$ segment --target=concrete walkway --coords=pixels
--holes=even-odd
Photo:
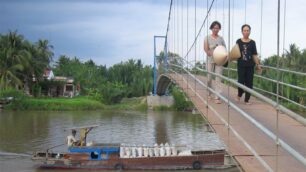
[[[230,154],[234,156],[241,166],[243,170],[250,172],[267,171],[264,167],[247,148],[245,144],[234,135],[233,131],[228,129],[228,128],[220,118],[222,118],[245,140],[268,165],[274,171],[291,172],[306,172],[306,167],[298,161],[285,150],[281,147],[276,146],[275,140],[273,140],[248,120],[239,113],[231,108],[224,102],[221,104],[215,104],[213,100],[208,100],[208,103],[211,108],[207,109],[203,100],[207,100],[207,89],[202,86],[192,78],[186,75],[168,74],[171,79],[175,81],[178,86],[185,92],[197,108],[206,118],[227,146]],[[223,85],[223,90],[222,95],[229,97],[230,101],[237,104],[236,105],[273,133],[278,135],[280,138],[303,156],[306,157],[306,127],[285,114],[279,113],[278,131],[276,126],[277,112],[273,107],[253,97],[251,99],[252,105],[244,105],[242,96],[241,102],[237,102],[233,99],[237,96],[237,89]],[[206,83],[205,78],[201,76],[197,78]]]

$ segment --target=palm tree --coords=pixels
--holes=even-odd
[[[54,54],[52,51],[53,50],[53,46],[49,44],[49,42],[50,41],[46,40],[39,39],[37,43],[36,44],[38,52],[40,56],[41,60],[47,64],[50,64],[48,63],[52,62],[52,58]]]
[[[19,77],[22,71],[29,65],[29,61],[31,57],[31,55],[28,51],[23,48],[24,40],[22,35],[18,35],[16,31],[12,32],[10,31],[8,35],[1,36],[0,43],[0,89],[5,89],[9,87],[14,87],[21,86],[23,80]]]

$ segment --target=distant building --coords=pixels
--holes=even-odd
[[[48,80],[50,80],[54,78],[55,77],[52,70],[50,69],[45,69],[44,72],[43,77]]]
[[[53,81],[55,82],[51,82],[44,88],[42,88],[42,94],[45,94],[46,96],[55,97],[73,97],[79,94],[80,89],[79,84],[78,84],[77,88],[74,84],[74,79],[70,77],[60,76],[55,76],[52,70],[51,69],[47,69],[44,71],[43,78],[49,81]]]

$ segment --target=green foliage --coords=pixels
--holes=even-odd
[[[178,110],[183,111],[181,110],[191,109],[193,106],[192,102],[188,100],[187,99],[185,94],[180,90],[176,87],[172,87],[172,91],[171,92],[175,101],[174,106],[175,109]]]
[[[100,87],[102,88],[101,91],[103,96],[106,104],[111,104],[118,103],[123,99],[121,98],[126,97],[127,92],[128,88],[127,85],[121,84],[123,83],[115,82],[108,82]]]
[[[5,89],[9,87],[14,87],[18,86],[21,87],[25,85],[30,84],[33,80],[34,75],[37,81],[42,79],[43,71],[49,64],[52,60],[53,53],[52,51],[52,47],[47,40],[40,40],[36,43],[30,43],[29,41],[25,40],[23,36],[17,33],[17,31],[11,31],[5,35],[0,35],[0,90]]]
[[[14,100],[20,100],[25,98],[26,97],[24,93],[22,92],[24,91],[17,90],[13,88],[8,88],[6,89],[1,91],[0,94],[0,98],[13,97]]]
[[[109,104],[119,103],[123,97],[138,97],[147,95],[152,89],[153,85],[153,69],[149,66],[144,66],[140,60],[135,60],[131,59],[126,62],[122,62],[114,65],[107,69],[106,66],[98,66],[91,60],[83,63],[76,58],[71,59],[66,56],[61,56],[54,67],[54,71],[55,75],[60,75],[73,77],[76,83],[80,83],[82,95],[87,95],[91,97],[104,103]]]
[[[277,60],[279,60],[280,68],[287,69],[295,71],[306,72],[306,50],[300,51],[298,47],[294,44],[292,44],[289,49],[282,57],[272,56],[264,60],[263,64],[269,66],[277,67]],[[306,88],[306,77],[299,75],[291,73],[283,72],[279,72],[279,75],[277,70],[273,69],[268,69],[263,71],[263,76],[273,79],[278,80],[282,82]],[[284,85],[280,85],[278,94],[284,97],[286,97],[305,106],[306,104],[305,99],[306,95],[305,91],[300,90],[290,87]],[[254,82],[256,87],[275,93],[277,93],[277,84],[265,80],[255,79]],[[289,108],[306,114],[305,109],[293,104],[289,103],[285,101],[280,101]],[[274,99],[276,98],[272,97]]]
[[[21,73],[25,71],[28,66],[29,62],[31,58],[31,54],[26,50],[26,42],[23,37],[22,35],[18,35],[16,31],[14,32],[9,32],[9,34],[5,35],[0,35],[0,87],[0,91],[9,87],[22,86],[22,84],[23,78],[20,77]]]
[[[36,84],[32,85],[32,93],[34,97],[38,97],[41,96],[41,86],[39,84]]]
[[[148,67],[143,67],[143,66],[140,60],[134,61],[136,60],[131,59],[124,63],[122,62],[113,66],[109,68],[108,73],[108,78],[110,82],[119,82],[124,83],[128,87],[126,91],[126,96],[129,97],[137,97],[147,95],[150,90],[151,90],[153,82],[152,81],[152,71],[153,70]]]
[[[97,65],[91,60],[82,63],[77,57],[71,58],[62,54],[55,63],[54,67],[51,68],[56,76],[61,76],[72,77],[74,80],[76,85],[80,85],[80,91],[81,95],[89,96],[91,99],[106,103],[107,104],[119,103],[123,97],[135,97],[144,96],[151,92],[153,85],[153,70],[151,66],[144,66],[140,60],[135,60],[131,59],[126,62],[122,62],[113,66],[108,69],[105,65]],[[37,97],[50,90],[50,87],[65,84],[60,82],[44,80],[43,75],[45,69],[50,68],[50,63],[54,54],[52,45],[50,45],[48,40],[39,39],[36,43],[31,43],[16,31],[12,32],[11,31],[5,35],[0,35],[0,90],[4,90],[11,87],[15,87],[21,89],[26,88],[30,88],[34,96]],[[33,82],[33,77],[35,78],[35,82]]]
[[[89,88],[88,95],[89,98],[100,102],[104,102],[104,98],[103,97],[102,92],[95,88],[91,88],[90,90]]]
[[[10,102],[9,100],[9,105],[4,106],[6,107],[7,106],[11,106],[13,104],[17,106],[21,106],[19,105],[26,99],[26,95],[22,92],[24,91],[17,90],[13,88],[7,88],[4,90],[0,91],[0,99],[4,100],[8,100],[8,98],[11,98]]]
[[[172,66],[174,65],[181,66],[183,66],[184,63],[183,58],[178,55],[179,54],[173,53],[169,51],[168,54],[167,61],[169,66],[169,64],[173,65],[171,66],[172,68],[176,66]],[[156,57],[156,62],[158,66],[158,71],[159,73],[163,73],[166,72],[165,69],[165,63],[164,59],[166,58],[165,55],[164,51],[161,51],[159,55],[159,56]],[[178,68],[175,70],[178,72],[182,71],[182,69]]]
[[[63,81],[48,80],[44,79],[46,80],[39,81],[33,84],[32,85],[32,95],[35,97],[39,97],[43,95],[48,95],[48,91],[53,87],[53,88],[58,86],[63,87],[63,85],[66,83]]]

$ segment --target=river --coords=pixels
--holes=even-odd
[[[50,172],[53,170],[46,170],[38,169],[35,163],[31,161],[31,155],[34,151],[45,150],[48,148],[65,143],[66,136],[71,133],[66,128],[88,125],[98,125],[100,126],[91,131],[87,139],[88,141],[92,140],[96,142],[111,143],[141,144],[152,145],[155,143],[164,143],[186,145],[192,145],[197,147],[214,148],[225,148],[224,144],[214,133],[206,132],[206,123],[200,115],[196,115],[186,112],[161,112],[149,111],[145,112],[129,111],[66,111],[58,112],[54,111],[50,112],[40,111],[29,112],[7,111],[0,111],[0,172],[39,172],[46,171]],[[54,152],[67,150],[66,144],[53,150]],[[237,171],[234,168],[225,171]],[[211,171],[221,171],[219,170],[208,170]]]

